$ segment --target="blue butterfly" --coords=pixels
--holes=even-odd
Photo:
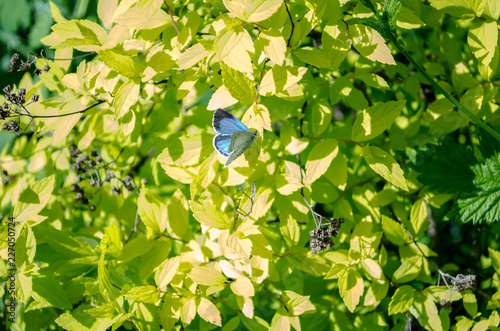
[[[232,115],[222,109],[217,109],[214,114],[213,119],[213,128],[219,134],[214,137],[213,142],[214,148],[223,156],[228,158],[224,166],[227,167],[237,158],[241,155],[253,144],[256,138],[257,132],[251,132],[242,122]]]

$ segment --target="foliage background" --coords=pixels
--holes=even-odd
[[[6,325],[13,329],[43,330],[57,327],[71,330],[119,328],[156,329],[276,329],[358,329],[403,330],[409,323],[430,330],[496,330],[500,322],[498,297],[500,188],[498,182],[500,165],[498,141],[482,132],[435,90],[406,58],[365,23],[374,15],[359,1],[165,1],[31,2],[20,0],[14,16],[11,1],[2,1],[2,67],[8,62],[12,48],[23,54],[47,45],[56,51],[45,55],[59,59],[96,52],[82,61],[49,61],[51,70],[37,78],[26,72],[17,86],[27,89],[27,95],[41,94],[41,101],[24,106],[31,116],[54,116],[36,119],[19,138],[2,132],[1,177],[2,257],[1,276],[7,286],[8,262],[7,217],[16,217],[16,321]],[[498,22],[500,7],[494,0],[469,1],[403,1],[397,28],[413,57],[437,83],[498,132]],[[212,110],[221,107],[229,110],[260,135],[257,144],[228,168],[223,168],[225,159],[213,153]],[[316,225],[307,200],[322,217],[345,218],[333,249],[311,255],[309,233]],[[477,285],[460,293],[442,284],[443,277],[449,282],[458,274],[475,274]],[[251,215],[241,218],[235,210],[250,211],[250,201],[238,188],[248,193],[253,182],[258,187]],[[105,160],[94,165],[70,151],[73,145],[94,161],[93,151]],[[70,116],[59,115],[80,111],[101,101],[101,105]],[[21,116],[21,128],[29,124],[29,116]],[[8,298],[6,285],[1,297]]]

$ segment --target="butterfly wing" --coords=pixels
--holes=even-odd
[[[232,153],[229,152],[229,148],[231,141],[231,135],[221,134],[219,134],[214,137],[213,141],[213,145],[214,147],[217,151],[218,152],[225,157],[230,157],[228,156]]]
[[[232,135],[229,147],[229,152],[231,153],[226,162],[224,167],[228,167],[233,161],[241,155],[251,146],[253,142],[256,137],[256,135],[252,133],[242,132],[238,132]]]
[[[217,109],[214,114],[213,119],[213,127],[216,132],[222,134],[230,135],[237,132],[246,132],[250,133],[251,131],[238,119],[229,113],[221,109]]]
[[[232,133],[228,152],[231,153],[237,149],[237,148],[243,144],[246,144],[248,140],[253,141],[253,140],[254,135],[252,133],[248,132],[237,132],[233,134]]]

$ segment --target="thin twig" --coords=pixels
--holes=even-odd
[[[180,31],[174,19],[172,11],[170,7],[165,0],[164,1],[164,3],[166,7],[169,14],[171,20],[175,29],[176,29],[178,36],[180,33]]]
[[[287,2],[285,0],[284,5],[285,3],[285,8],[289,16],[291,23],[292,28],[291,31],[290,36],[287,42],[287,47],[290,47],[290,42],[293,35],[294,29],[294,23],[290,12],[288,6]]]

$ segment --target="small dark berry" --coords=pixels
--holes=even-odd
[[[48,65],[45,65],[42,69],[43,71],[48,72],[50,68]]]
[[[40,76],[42,74],[42,70],[38,68],[36,68],[34,72],[34,73],[36,76]]]
[[[91,211],[95,211],[96,207],[94,205],[90,205],[89,207]]]
[[[76,176],[75,179],[75,183],[78,183],[82,181],[83,180],[83,176],[79,175],[80,176]]]
[[[90,154],[92,157],[96,157],[98,154],[96,153],[98,152],[94,150],[93,151],[92,150]]]
[[[12,65],[8,67],[8,71],[9,73],[13,73],[15,70],[14,66]]]
[[[89,203],[88,199],[84,197],[83,199],[82,197],[82,204],[86,204],[85,205]]]
[[[83,192],[77,192],[75,196],[76,200],[80,200],[84,198]]]
[[[76,192],[79,191],[80,188],[79,187],[77,184],[72,184],[70,189],[71,189],[72,192]]]
[[[96,166],[96,162],[94,160],[90,160],[89,163],[89,164],[91,167],[95,167]]]
[[[102,162],[103,162],[103,160],[101,156],[97,156],[95,160],[95,161],[99,163]]]
[[[148,184],[148,180],[145,178],[144,178],[140,181],[142,181],[142,184],[147,185]]]
[[[7,85],[7,86],[3,88],[3,92],[5,93],[9,93],[11,92],[11,88],[10,85]]]
[[[35,95],[32,95],[31,99],[33,102],[37,102],[39,99],[39,95],[33,94]]]
[[[26,91],[26,89],[24,88],[19,88],[18,90],[18,94],[21,95],[25,95]]]

